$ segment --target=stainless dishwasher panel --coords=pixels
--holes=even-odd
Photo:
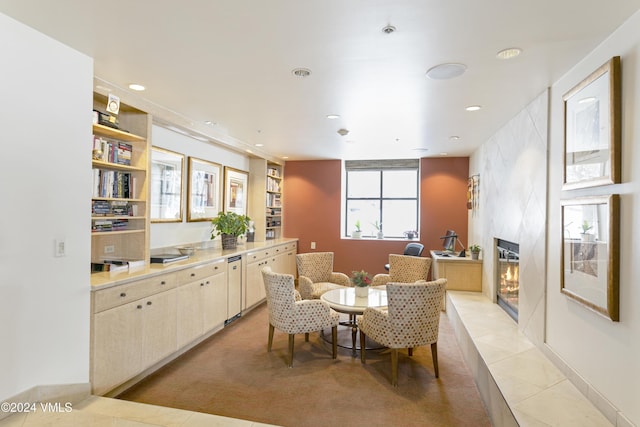
[[[227,281],[228,291],[227,308],[228,318],[225,324],[226,324],[240,317],[242,304],[242,259],[240,255],[228,258],[228,266],[227,273],[228,283]]]

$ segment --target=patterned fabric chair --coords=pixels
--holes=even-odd
[[[339,321],[339,314],[329,307],[326,302],[318,300],[301,300],[300,295],[295,289],[294,276],[287,274],[281,274],[272,272],[270,267],[265,267],[262,272],[266,295],[269,319],[268,351],[271,351],[275,328],[289,334],[289,357],[288,366],[292,367],[293,363],[294,341],[294,335],[304,333],[306,342],[308,341],[309,333],[321,330],[328,327],[332,327],[332,340],[333,358],[337,358],[337,328]]]
[[[432,353],[435,377],[439,377],[437,357],[437,345],[441,307],[447,279],[440,279],[432,282],[420,281],[411,284],[401,283],[387,283],[387,290],[388,304],[387,309],[373,308],[367,308],[358,319],[358,325],[360,329],[361,362],[366,363],[366,336],[380,344],[391,349],[392,385],[397,386],[398,358],[398,349],[407,348],[409,357],[415,347],[430,344]]]
[[[298,272],[298,283],[300,293],[303,299],[319,299],[322,294],[329,290],[347,286],[353,286],[349,278],[345,273],[333,272],[333,260],[334,256],[333,252],[316,252],[312,253],[296,254],[296,261]]]
[[[432,259],[427,257],[420,257],[395,254],[389,254],[390,268],[389,273],[376,274],[373,278],[371,286],[379,286],[384,285],[390,282],[407,283],[413,283],[419,280],[427,280],[429,271],[431,265]]]
[[[407,244],[403,252],[403,255],[417,256],[417,257],[421,256],[422,253],[424,249],[424,245],[420,243],[413,242]],[[390,270],[390,264],[385,264],[385,270],[388,271]]]

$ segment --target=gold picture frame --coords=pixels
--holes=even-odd
[[[248,172],[225,166],[224,171],[225,176],[224,195],[224,212],[234,212],[241,215],[247,215],[248,185]]]
[[[182,222],[182,198],[185,155],[157,147],[152,147],[151,160],[151,188],[150,211],[150,219],[152,223],[171,222]]]
[[[605,316],[614,321],[619,321],[619,234],[620,230],[619,207],[619,195],[613,195],[563,200],[561,222],[563,226],[562,245],[561,292],[596,312]]]
[[[563,190],[620,183],[621,158],[620,154],[621,140],[621,93],[620,56],[612,58],[564,95],[564,153]]]
[[[218,215],[221,209],[221,176],[222,166],[217,163],[189,156],[188,170],[188,213],[187,222],[194,222],[209,221]]]

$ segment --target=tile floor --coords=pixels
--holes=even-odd
[[[565,376],[552,362],[519,331],[517,325],[503,310],[480,293],[447,291],[447,314],[456,332],[456,336],[465,359],[474,375],[481,395],[489,411],[494,426],[546,426],[579,427],[614,426]]]
[[[76,427],[80,426],[105,427],[143,427],[147,426],[184,427],[265,427],[270,425],[254,422],[201,413],[143,404],[102,397],[92,396],[73,406],[71,411],[66,413],[45,412],[38,410],[32,413],[24,414],[15,414],[0,421],[0,427],[33,427],[37,426]]]

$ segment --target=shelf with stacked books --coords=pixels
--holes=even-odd
[[[255,241],[262,241],[274,239],[278,239],[282,237],[282,196],[284,180],[283,177],[284,166],[269,160],[258,158],[251,159],[249,180],[250,180],[249,190],[250,198],[248,205],[249,209],[249,215],[254,222],[255,230]]]
[[[93,183],[91,201],[91,230],[92,242],[91,259],[92,263],[104,263],[105,259],[149,260],[148,174],[150,159],[150,142],[147,137],[150,133],[150,116],[144,112],[121,102],[118,115],[105,113],[107,101],[107,96],[94,93],[94,122],[92,128],[92,155]],[[112,120],[107,123],[106,118]]]

